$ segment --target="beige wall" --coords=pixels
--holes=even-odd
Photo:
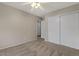
[[[36,25],[38,17],[34,16],[19,10],[5,5],[1,4],[0,5],[0,49],[1,49],[13,46],[27,42],[32,40],[36,40]]]
[[[49,13],[44,16],[45,26],[45,35],[46,33],[45,37],[47,38],[44,39],[48,40],[48,17],[54,16],[57,15],[62,15],[68,13],[75,12],[79,12],[79,4],[75,4],[77,5],[68,6],[70,7],[65,8],[52,12]]]

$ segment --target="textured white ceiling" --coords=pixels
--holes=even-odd
[[[25,3],[26,2],[5,2],[2,4],[5,4],[16,8],[29,13],[37,16],[41,17],[48,13],[52,11],[56,11],[56,10],[64,8],[78,3],[79,2],[53,2],[41,3],[41,8],[35,9],[34,9],[30,6],[31,5],[27,3],[28,4],[24,5]]]

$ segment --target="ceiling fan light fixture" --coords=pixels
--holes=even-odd
[[[32,8],[39,8],[40,7],[40,3],[36,2],[33,2],[31,5]]]
[[[40,6],[40,4],[38,4],[34,7],[37,8],[41,7]]]
[[[37,6],[40,7],[40,3],[37,3]]]
[[[34,8],[36,5],[36,3],[34,2],[30,5]]]

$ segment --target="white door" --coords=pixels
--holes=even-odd
[[[59,16],[52,16],[54,17],[49,17],[48,20],[48,41],[58,44],[59,44]]]
[[[75,14],[69,14],[62,16],[61,17],[61,44],[64,45],[74,48],[78,48],[79,50],[79,14],[77,13],[73,13]]]
[[[45,31],[45,20],[42,20],[41,23],[41,37],[45,39],[46,38]]]

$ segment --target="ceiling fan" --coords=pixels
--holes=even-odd
[[[40,2],[27,2],[23,4],[25,5],[29,4],[32,8],[40,8],[41,6]]]
[[[31,2],[31,7],[34,8],[40,8],[40,6],[41,6],[39,2],[33,2],[32,4]]]
[[[43,11],[44,11],[44,9],[42,5],[43,4],[48,2],[27,2],[22,5],[29,5],[30,6],[32,11],[35,9],[39,9]]]

